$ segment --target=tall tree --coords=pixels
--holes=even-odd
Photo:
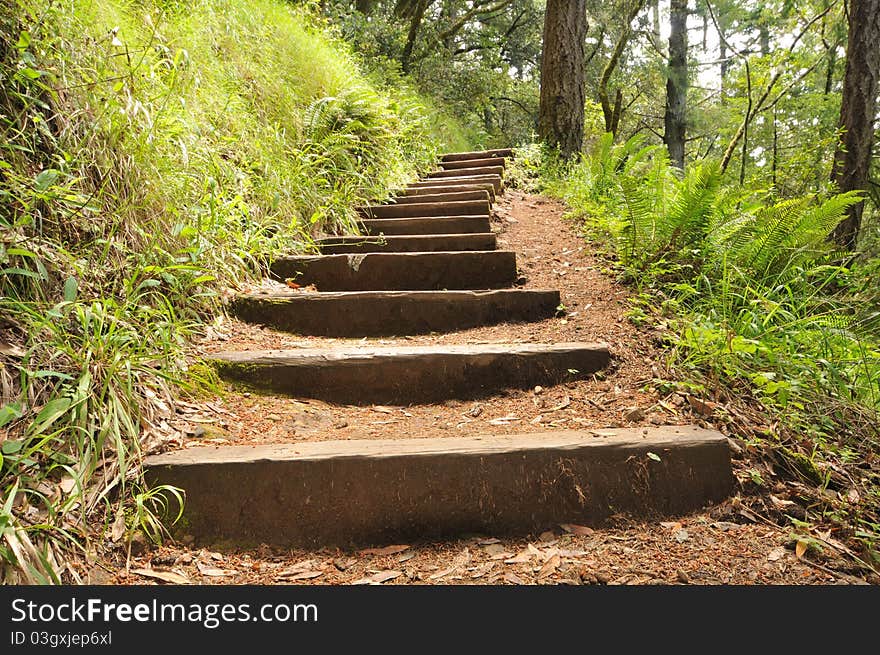
[[[837,183],[841,191],[864,190],[868,189],[877,107],[877,97],[880,84],[880,0],[850,0],[848,23],[849,30],[840,117],[842,136],[835,154],[831,179]],[[861,225],[864,201],[850,207],[845,218],[838,226],[833,235],[835,240],[840,246],[850,249],[855,247]]]
[[[410,22],[405,45],[401,57],[401,67],[404,73],[409,73],[413,51],[418,33],[427,10],[434,0],[417,0],[408,2],[401,0],[395,9],[395,13],[403,18],[408,18]]]
[[[631,24],[640,11],[644,8],[646,0],[632,0],[626,11],[620,35],[613,51],[602,73],[598,86],[598,94],[605,122],[605,131],[610,132],[616,137],[618,132],[622,109],[623,92],[617,88],[613,105],[608,92],[608,84],[624,50],[632,35]],[[621,8],[625,7],[626,2]]]
[[[541,140],[559,149],[563,158],[570,158],[581,149],[584,132],[585,80],[584,58],[587,27],[586,10],[586,0],[548,0],[545,12],[541,66],[540,102],[538,129]]]
[[[687,21],[688,11],[687,0],[670,0],[670,27],[668,68],[666,88],[666,101],[664,117],[664,141],[668,149],[671,162],[680,169],[684,169],[686,128],[686,99],[688,82],[687,59]]]

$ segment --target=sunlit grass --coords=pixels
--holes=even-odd
[[[79,557],[101,546],[104,533],[123,541],[139,530],[156,540],[163,536],[153,511],[171,491],[144,488],[139,463],[159,432],[177,394],[199,392],[199,366],[187,361],[187,344],[220,309],[226,292],[261,276],[269,259],[281,251],[309,251],[317,233],[355,230],[355,204],[387,194],[433,160],[444,141],[459,147],[461,130],[393,76],[373,74],[309,9],[276,0],[23,0],[0,8],[0,441],[0,577],[9,582],[79,581]]]

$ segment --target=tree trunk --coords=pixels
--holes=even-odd
[[[831,177],[838,185],[842,192],[868,189],[877,105],[877,96],[880,84],[880,0],[851,0],[849,4],[849,32],[846,56],[846,68],[843,86],[840,119],[840,127],[843,133],[834,157]],[[839,224],[833,235],[835,241],[844,248],[853,249],[858,238],[864,206],[862,202],[849,208],[846,218]]]
[[[547,0],[543,37],[539,121],[538,127],[541,140],[559,149],[562,156],[567,159],[580,151],[583,142],[585,95],[585,38],[587,30],[586,9],[586,0]]]
[[[686,120],[686,97],[688,81],[687,72],[687,19],[688,13],[687,0],[671,0],[670,13],[671,32],[669,39],[669,51],[666,102],[664,120],[664,141],[668,149],[672,164],[684,170],[685,154]]]
[[[433,0],[416,0],[410,16],[410,24],[407,36],[407,40],[401,58],[401,67],[404,73],[408,73],[410,70],[412,54],[418,33],[427,8],[432,4]]]
[[[636,0],[627,15],[621,33],[610,58],[603,71],[598,87],[598,94],[605,122],[605,131],[617,136],[622,108],[622,91],[618,88],[613,106],[608,91],[608,84],[615,69],[631,36],[631,24],[640,11],[644,8],[645,0]]]
[[[726,45],[723,41],[720,45],[720,97],[723,104],[726,100],[727,89],[726,80],[730,64],[728,60],[728,53]]]

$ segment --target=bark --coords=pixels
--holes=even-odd
[[[846,59],[846,68],[843,85],[840,119],[842,136],[835,153],[831,177],[838,185],[842,192],[868,189],[877,105],[877,98],[880,82],[880,0],[850,0],[848,21],[849,31]],[[846,217],[838,226],[833,235],[834,240],[843,248],[854,249],[860,231],[864,202],[860,202],[849,209]]]
[[[664,141],[667,147],[672,164],[684,170],[686,129],[686,97],[688,81],[687,74],[687,0],[671,0],[670,13],[671,32],[669,39],[669,54],[666,90],[666,102],[664,118]]]
[[[726,102],[726,79],[730,65],[727,48],[725,42],[720,42],[720,94],[722,103]]]
[[[427,9],[433,2],[433,0],[417,0],[410,15],[410,24],[407,36],[407,40],[401,58],[401,66],[404,73],[408,73],[410,69],[411,60],[414,47],[420,27]]]
[[[586,9],[586,0],[548,0],[544,23],[539,120],[538,127],[541,140],[558,149],[563,157],[567,159],[580,151],[583,142],[585,95],[584,43],[587,30]]]
[[[613,106],[608,91],[608,84],[624,50],[631,37],[631,23],[645,5],[645,0],[637,0],[633,4],[611,56],[604,69],[599,82],[598,93],[605,123],[605,131],[610,132],[616,137],[618,131],[621,111],[622,97],[621,90],[617,90]]]

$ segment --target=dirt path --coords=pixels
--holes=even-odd
[[[439,335],[365,340],[292,336],[226,318],[199,348],[201,355],[221,350],[315,347],[348,344],[607,341],[614,356],[614,366],[593,379],[527,391],[512,390],[488,399],[402,407],[337,406],[306,399],[286,399],[236,391],[199,403],[180,403],[163,449],[216,444],[252,444],[338,439],[408,438],[539,431],[555,429],[704,422],[679,395],[660,397],[650,382],[663,374],[663,354],[652,331],[637,329],[626,317],[628,291],[603,270],[603,261],[590,254],[573,225],[561,219],[565,207],[549,199],[509,190],[496,205],[494,229],[499,232],[499,248],[515,250],[526,288],[560,288],[565,311],[559,317],[532,324],[507,324]],[[439,543],[389,545],[386,549],[353,552],[262,549],[220,552],[175,545],[134,554],[127,573],[124,552],[83,574],[100,583],[139,584],[155,581],[156,572],[171,572],[195,583],[244,584],[308,583],[329,584],[373,583],[436,584],[818,584],[859,582],[842,561],[815,562],[797,557],[790,534],[755,515],[737,497],[712,510],[660,523],[617,520],[604,529],[546,525],[546,532],[517,540],[484,535]],[[743,483],[750,477],[745,461],[737,460],[737,475]]]
[[[555,201],[509,190],[496,204],[495,230],[500,230],[498,248],[515,250],[525,288],[559,288],[565,310],[559,317],[535,323],[505,324],[450,333],[379,339],[343,339],[295,336],[229,319],[219,326],[213,339],[201,345],[203,354],[224,350],[247,350],[338,346],[355,344],[398,345],[469,343],[548,343],[574,341],[599,341],[608,343],[614,356],[613,366],[595,378],[536,391],[509,390],[489,399],[403,407],[374,407],[336,406],[313,400],[281,398],[234,391],[214,403],[215,411],[183,406],[182,419],[195,418],[201,428],[189,433],[197,436],[172,445],[240,444],[343,439],[439,437],[479,433],[500,434],[562,428],[584,428],[683,423],[691,420],[670,403],[659,404],[657,395],[643,389],[657,374],[658,358],[663,356],[652,343],[652,334],[638,331],[625,317],[627,290],[601,271],[602,262],[590,254],[571,226],[559,219],[565,208]]]

